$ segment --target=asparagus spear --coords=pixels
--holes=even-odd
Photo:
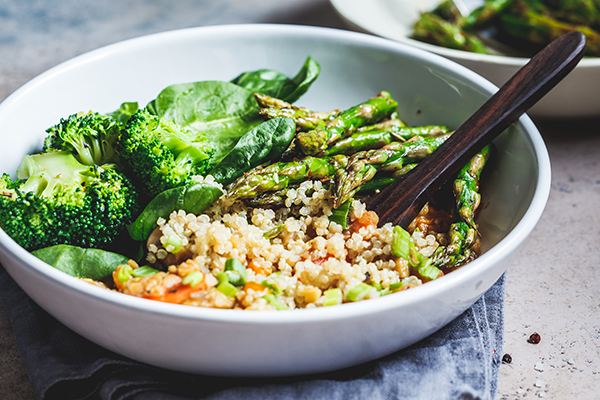
[[[477,226],[474,220],[474,214],[480,203],[481,197],[478,191],[480,174],[489,158],[490,150],[490,145],[487,145],[478,153],[462,168],[454,182],[453,188],[456,204],[456,210],[460,219],[476,230]]]
[[[453,190],[456,202],[456,212],[461,220],[451,225],[449,232],[449,244],[444,248],[440,248],[438,252],[434,255],[433,264],[441,268],[446,268],[457,265],[468,259],[471,255],[470,249],[475,242],[478,235],[477,225],[474,220],[474,214],[480,203],[481,197],[479,193],[479,180],[482,170],[489,159],[490,151],[490,145],[487,145],[478,153],[462,168],[454,182],[453,186]]]
[[[589,27],[565,22],[559,20],[536,10],[529,1],[519,0],[515,0],[511,7],[504,13],[502,14],[500,19],[503,30],[512,36],[521,39],[525,39],[530,42],[542,45],[548,43],[561,36],[572,31],[578,31],[584,34],[587,40],[587,55],[594,56],[600,56],[600,33]]]
[[[343,155],[336,155],[331,157],[316,157],[308,156],[300,160],[288,162],[279,162],[268,166],[264,168],[256,168],[250,171],[231,184],[226,196],[232,199],[247,199],[256,197],[260,194],[268,192],[277,191],[286,188],[291,183],[300,182],[309,179],[321,179],[332,177],[337,169],[344,168],[347,164],[348,158]]]
[[[254,94],[260,106],[259,114],[270,119],[282,117],[293,118],[296,122],[297,130],[301,130],[308,131],[324,125],[338,114],[340,110],[334,110],[327,112],[315,112],[303,107],[299,107],[279,99],[259,93]]]
[[[466,223],[462,221],[458,221],[450,226],[449,235],[449,244],[445,247],[438,249],[432,258],[432,264],[439,268],[444,269],[461,264],[471,256],[471,251],[470,249],[475,242],[477,234],[475,230]]]
[[[363,185],[374,177],[377,172],[382,171],[388,172],[395,177],[402,176],[413,168],[413,164],[425,158],[441,145],[451,134],[447,134],[439,137],[427,138],[407,143],[394,142],[380,149],[358,152],[351,157],[345,169],[340,169],[335,173],[334,208],[338,207],[354,195]]]
[[[296,137],[297,144],[306,155],[314,155],[326,149],[328,145],[337,140],[348,136],[354,133],[360,127],[380,121],[394,112],[398,104],[391,96],[388,92],[381,92],[376,96],[362,103],[342,112],[335,118],[328,122],[325,126],[319,127],[307,132],[299,132]]]
[[[439,125],[413,126],[408,126],[402,120],[395,118],[391,118],[378,123],[361,127],[357,129],[356,134],[377,131],[381,131],[388,132],[394,136],[398,141],[405,141],[417,137],[431,137],[440,136],[450,131],[447,126]],[[340,141],[335,142],[339,143]]]
[[[433,12],[424,12],[414,25],[412,37],[417,40],[449,48],[479,53],[488,55],[488,51],[482,41],[476,35],[466,32],[461,26],[461,22],[450,21]]]
[[[515,0],[486,0],[483,5],[475,9],[467,16],[466,16],[462,24],[463,30],[472,31],[473,29],[481,27],[487,24]]]
[[[369,130],[362,132],[358,132],[350,136],[333,143],[332,145],[323,151],[320,155],[327,156],[338,154],[342,154],[351,155],[359,151],[367,150],[375,148],[380,148],[391,143],[394,139],[394,135],[385,131]]]
[[[435,137],[449,132],[448,127],[439,125],[417,126],[408,127],[403,121],[393,115],[392,117],[381,122],[360,127],[352,135],[334,142],[318,156],[328,156],[338,154],[342,154],[351,155],[360,151],[383,147],[395,140],[404,141],[417,137]]]
[[[250,207],[271,208],[278,208],[284,206],[288,191],[293,188],[298,187],[298,184],[290,184],[288,187],[274,191],[262,193],[250,198],[244,199],[244,203]]]
[[[593,27],[600,25],[600,2],[596,0],[545,0],[545,1],[551,9],[551,13],[557,18],[571,23]]]

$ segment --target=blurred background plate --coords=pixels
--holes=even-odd
[[[420,12],[428,10],[436,6],[441,0],[330,0],[333,6],[352,28],[415,46],[451,59],[473,70],[500,87],[503,83],[529,60],[525,58],[479,54],[445,48],[411,39],[412,27]],[[572,73],[535,106],[528,113],[535,118],[557,119],[588,118],[600,117],[600,58],[584,58]]]

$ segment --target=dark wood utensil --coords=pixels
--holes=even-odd
[[[381,224],[391,222],[406,229],[432,195],[441,188],[445,181],[455,176],[468,160],[507,128],[565,77],[577,64],[583,56],[586,45],[585,36],[578,32],[571,32],[553,41],[536,55],[512,77],[436,150],[429,156],[419,163],[418,167],[370,198],[366,202],[367,209],[375,211],[379,215]]]

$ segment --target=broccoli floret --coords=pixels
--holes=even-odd
[[[118,155],[115,150],[115,145],[119,138],[123,124],[110,116],[97,113],[91,112],[73,114],[66,118],[61,118],[60,122],[47,130],[48,135],[44,142],[43,152],[60,151],[70,152],[82,163],[88,165],[101,165],[109,163],[119,163]]]
[[[154,197],[162,191],[184,185],[190,182],[193,175],[205,175],[210,168],[209,159],[215,153],[206,136],[193,134],[186,130],[177,126],[174,122],[149,113],[146,109],[142,109],[130,118],[121,134],[117,147],[125,172],[140,189],[150,197]]]
[[[51,152],[25,156],[17,172],[17,180],[13,181],[8,174],[3,174],[0,180],[0,227],[19,244],[28,250],[32,250],[57,244],[69,244],[84,247],[100,247],[111,242],[132,221],[133,217],[138,211],[138,196],[136,190],[127,178],[116,170],[114,164],[88,166],[80,163],[70,152]]]

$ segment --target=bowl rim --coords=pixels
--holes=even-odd
[[[528,57],[516,57],[488,54],[482,54],[469,52],[461,50],[451,49],[419,41],[406,37],[402,40],[398,41],[453,59],[492,64],[519,67],[523,66],[531,59]],[[576,67],[581,69],[600,68],[600,57],[584,57]]]
[[[550,192],[550,159],[541,135],[529,117],[525,114],[516,122],[532,146],[538,171],[535,191],[530,204],[520,221],[502,240],[476,260],[440,279],[399,294],[366,301],[313,309],[301,309],[278,312],[264,311],[249,312],[241,310],[223,310],[184,306],[153,301],[106,290],[89,284],[60,271],[45,263],[20,246],[0,228],[0,250],[20,259],[23,266],[45,276],[53,283],[86,296],[92,300],[142,312],[199,321],[209,321],[241,324],[291,324],[342,320],[417,304],[431,297],[436,297],[485,270],[494,267],[494,263],[484,264],[489,260],[516,251],[532,230],[541,216]],[[263,33],[296,36],[315,36],[346,43],[368,45],[380,50],[409,55],[445,70],[455,72],[490,94],[496,91],[497,87],[473,71],[440,56],[396,41],[362,33],[323,27],[271,24],[231,24],[179,29],[147,35],[114,43],[85,53],[57,65],[29,81],[0,103],[0,116],[15,102],[34,88],[55,76],[83,64],[90,63],[109,54],[121,52],[132,46],[147,45],[152,42],[178,40],[189,37],[207,37],[220,34],[248,34]]]
[[[359,11],[355,8],[364,5],[372,10],[379,10],[383,5],[382,0],[377,0],[376,7],[372,8],[372,4],[364,3],[358,0],[329,0],[336,11],[346,22],[362,31],[403,43],[456,60],[475,62],[505,66],[521,67],[529,61],[530,57],[518,57],[488,54],[482,54],[448,48],[416,40],[404,35],[394,33],[390,30],[385,28],[386,24],[364,24],[358,17]],[[582,69],[589,69],[600,68],[600,57],[584,57],[575,68]]]

